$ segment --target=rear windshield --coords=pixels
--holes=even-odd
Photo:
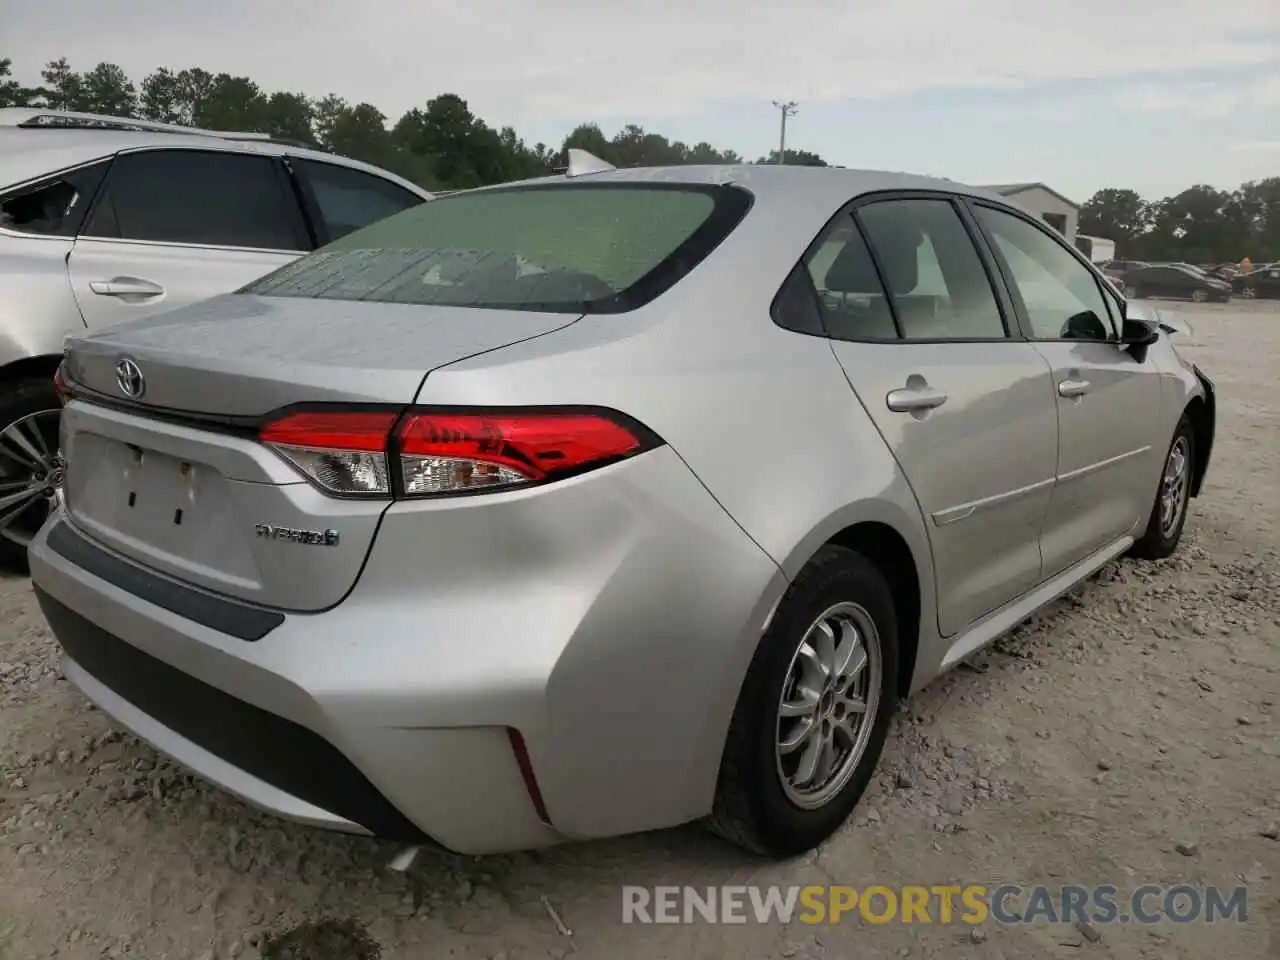
[[[248,285],[241,292],[270,296],[556,312],[614,313],[628,311],[653,300],[699,264],[738,224],[751,205],[750,193],[724,184],[580,184],[503,188],[463,193],[430,201],[358,230]]]

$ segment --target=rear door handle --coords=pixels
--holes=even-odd
[[[890,391],[885,398],[888,409],[894,412],[916,412],[934,409],[944,404],[948,398],[946,392],[927,386],[910,386]]]
[[[1073,398],[1082,396],[1090,391],[1090,383],[1086,380],[1064,379],[1058,383],[1057,391],[1060,396],[1066,398]]]
[[[160,285],[144,279],[129,277],[116,277],[109,280],[96,280],[90,281],[89,285],[92,292],[97,295],[115,297],[122,299],[148,299],[163,295],[166,290]]]

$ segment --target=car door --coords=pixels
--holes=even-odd
[[[268,156],[222,150],[154,149],[119,154],[113,164],[68,259],[69,277],[82,314],[90,329],[105,327],[230,292],[292,260],[312,246],[298,204],[279,161]]]
[[[1056,420],[1049,366],[1041,355],[1014,331],[1010,306],[995,289],[960,207],[948,195],[904,194],[878,197],[837,218],[806,259],[809,276],[818,292],[829,340],[852,388],[900,464],[923,512],[933,555],[940,632],[948,637],[1035,586],[1042,577],[1038,535],[1052,489],[1057,449]]]
[[[1011,291],[1024,330],[1052,368],[1059,437],[1057,476],[1040,541],[1048,578],[1132,532],[1146,519],[1154,499],[1152,458],[1162,456],[1164,439],[1154,435],[1159,421],[1160,375],[1152,359],[1137,360],[1118,343],[1119,305],[1089,267],[1069,247],[1027,217],[977,201],[972,206],[987,235]]]
[[[425,198],[385,178],[347,166],[303,157],[290,157],[289,162],[301,186],[322,244],[339,238],[355,230],[425,202]]]
[[[1182,270],[1172,267],[1161,267],[1157,269],[1159,296],[1176,299],[1187,299],[1191,297],[1193,290],[1197,285],[1193,276]]]

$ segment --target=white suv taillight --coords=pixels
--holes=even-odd
[[[383,409],[312,409],[288,411],[261,427],[259,438],[323,491],[341,497],[423,497],[502,490],[559,479],[612,463],[660,445],[662,441],[641,425],[613,411],[596,408],[563,408],[492,411],[488,410],[415,408],[405,412]]]

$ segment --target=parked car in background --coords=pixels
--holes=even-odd
[[[455,194],[370,225],[225,297],[70,341],[59,373],[67,464],[64,500],[29,549],[36,597],[65,655],[64,675],[115,719],[196,772],[265,809],[309,824],[479,854],[661,828],[705,817],[718,833],[758,853],[785,858],[816,846],[842,825],[872,781],[898,701],[974,654],[1124,552],[1152,559],[1173,554],[1210,460],[1216,415],[1213,386],[1050,225],[991,191],[901,174],[770,165],[578,170],[573,153],[567,175]]]
[[[1123,271],[1100,264],[1098,266],[1101,273],[1112,286],[1118,291],[1122,293],[1126,290],[1126,285]]]
[[[367,164],[251,134],[219,133],[147,122],[39,109],[0,108],[0,439],[0,561],[23,560],[28,541],[42,521],[62,470],[57,458],[59,403],[50,383],[68,334],[100,329],[233,290],[331,240],[432,197],[416,185]]]
[[[1254,298],[1271,299],[1280,298],[1280,265],[1273,264],[1233,278],[1231,282],[1234,293],[1240,297],[1250,299]]]
[[[1121,260],[1111,259],[1101,261],[1097,263],[1099,269],[1111,276],[1115,276],[1125,279],[1130,272],[1151,266],[1149,262],[1134,260]]]
[[[1182,264],[1156,264],[1128,271],[1125,276],[1126,286],[1126,295],[1134,299],[1140,299],[1152,297],[1191,300],[1197,302],[1228,302],[1232,293],[1232,286],[1229,282],[1215,278]]]

